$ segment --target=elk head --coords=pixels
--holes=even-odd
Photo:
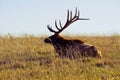
[[[49,37],[44,40],[46,42],[44,43],[49,43],[53,44],[62,40],[63,40],[63,37],[60,37],[59,34],[66,28],[71,24],[76,21],[79,20],[90,20],[86,18],[81,18],[79,17],[80,15],[79,9],[78,11],[77,8],[76,8],[74,16],[73,17],[72,11],[68,10],[67,13],[67,19],[65,24],[64,25],[63,27],[60,20],[59,21],[59,26],[58,28],[57,21],[55,21],[55,26],[58,31],[53,30],[48,24],[47,27],[49,31],[54,33],[55,34]]]

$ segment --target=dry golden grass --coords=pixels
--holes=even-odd
[[[66,58],[64,59],[59,58],[55,52],[52,46],[43,42],[44,38],[45,37],[40,37],[28,36],[28,35],[20,37],[14,37],[10,35],[7,36],[1,37],[0,38],[0,80],[120,80],[120,37],[119,35],[109,36],[80,36],[72,37],[72,39],[80,39],[86,42],[94,45],[98,47],[101,51],[103,55],[103,57],[102,59],[92,58],[83,58],[72,60]],[[70,37],[66,37],[66,38],[70,39]]]

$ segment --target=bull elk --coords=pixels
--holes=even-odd
[[[65,39],[59,35],[61,32],[71,24],[76,21],[81,20],[90,20],[85,18],[81,18],[79,17],[80,15],[79,9],[78,11],[76,7],[75,14],[73,17],[72,11],[68,10],[67,13],[67,19],[65,24],[64,25],[63,27],[60,20],[59,21],[59,26],[58,28],[57,21],[55,21],[55,26],[58,31],[54,30],[48,25],[47,26],[47,27],[49,31],[54,33],[55,34],[49,37],[44,40],[46,42],[44,43],[49,43],[54,46],[55,51],[57,52],[60,57],[64,58],[65,57],[74,59],[72,58],[79,58],[84,56],[87,57],[102,57],[101,52],[98,50],[97,49],[95,46],[91,45],[89,45],[80,40],[69,40]]]

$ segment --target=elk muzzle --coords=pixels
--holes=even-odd
[[[47,43],[51,43],[51,39],[49,38],[47,38],[43,40],[45,41],[43,42]]]

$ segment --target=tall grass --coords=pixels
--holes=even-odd
[[[14,37],[10,35],[6,36],[1,36],[0,39],[0,80],[120,80],[120,37],[119,35],[107,36],[80,36],[72,37],[72,39],[79,39],[96,46],[101,50],[103,57],[102,59],[92,58],[88,57],[90,58],[83,57],[83,58],[71,60],[67,58],[62,59],[57,55],[52,46],[43,42],[44,38],[45,37],[41,37],[29,36],[29,35],[18,37]],[[69,39],[71,38],[69,37],[65,37]]]

